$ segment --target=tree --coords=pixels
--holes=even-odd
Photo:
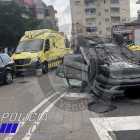
[[[12,1],[8,4],[4,4],[3,2],[0,2],[0,47],[4,48],[3,49],[6,47],[16,47],[21,37],[24,35],[25,31],[28,31],[37,29],[41,29],[46,28],[53,29],[53,25],[49,20],[46,24],[43,20],[32,18],[24,18],[23,15],[28,16],[29,14],[25,6],[19,6],[17,3],[17,1]]]

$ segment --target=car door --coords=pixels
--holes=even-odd
[[[56,74],[61,77],[70,79],[74,79],[84,81],[88,81],[88,77],[89,63],[89,59],[84,56],[87,54],[68,54],[70,55],[65,55],[64,57],[63,64],[57,68]]]
[[[4,72],[4,66],[5,66],[0,56],[0,81],[1,83],[3,78]]]

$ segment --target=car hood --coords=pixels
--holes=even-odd
[[[29,52],[21,52],[20,54],[16,54],[16,53],[11,56],[13,57],[10,57],[14,60],[19,59],[32,59],[36,57],[41,55],[41,52],[33,52],[35,53]]]

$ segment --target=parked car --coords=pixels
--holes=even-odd
[[[0,82],[3,82],[3,84],[11,84],[13,81],[13,77],[15,69],[15,64],[13,60],[6,54],[0,54]]]

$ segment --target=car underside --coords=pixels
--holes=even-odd
[[[119,36],[114,42],[112,39],[104,38],[85,38],[81,36],[77,36],[78,44],[79,49],[80,47],[80,52],[81,53],[77,54],[66,55],[64,58],[63,64],[57,68],[56,74],[61,77],[65,78],[69,81],[71,79],[79,80],[82,81],[87,82],[94,94],[97,98],[98,99],[101,97],[108,100],[107,102],[110,104],[110,99],[114,96],[124,95],[125,91],[131,88],[137,88],[137,90],[140,86],[140,58],[130,50],[124,45],[123,44],[120,36],[118,35]],[[117,40],[118,42],[115,41]]]

